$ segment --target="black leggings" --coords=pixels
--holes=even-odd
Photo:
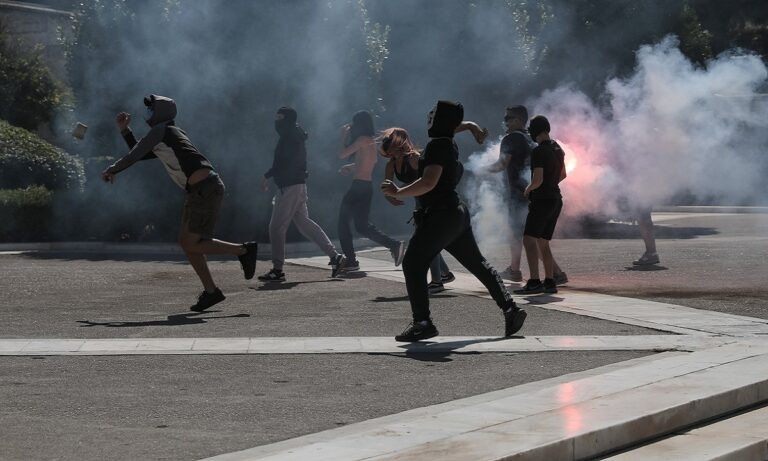
[[[503,309],[514,305],[512,298],[495,269],[487,262],[480,252],[473,234],[468,210],[464,204],[440,210],[432,210],[418,224],[407,248],[403,262],[403,268],[414,321],[430,320],[429,300],[427,286],[427,272],[431,261],[444,249],[452,255],[468,270],[483,283],[498,306]]]
[[[342,250],[348,260],[356,260],[351,227],[352,221],[358,233],[365,237],[390,249],[396,247],[399,242],[384,234],[369,222],[369,218],[372,195],[372,186],[370,181],[354,180],[350,188],[343,197],[339,213],[338,230]]]

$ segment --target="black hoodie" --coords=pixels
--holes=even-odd
[[[304,184],[308,175],[307,170],[306,151],[305,142],[309,136],[297,123],[297,114],[295,110],[287,107],[279,108],[278,113],[283,115],[283,118],[275,121],[275,128],[280,136],[275,148],[272,167],[265,173],[264,177],[273,178],[278,187],[282,188],[298,184]]]
[[[423,176],[423,169],[430,165],[438,165],[442,167],[442,172],[438,182],[432,190],[417,198],[421,207],[444,208],[458,205],[459,199],[456,189],[464,170],[459,158],[458,148],[453,140],[454,132],[463,119],[463,106],[459,103],[440,100],[436,105],[432,115],[432,122],[429,127],[428,133],[431,139],[424,148],[423,160],[420,164],[420,176]]]

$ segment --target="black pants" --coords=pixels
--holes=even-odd
[[[339,213],[338,230],[342,250],[348,260],[356,260],[351,227],[353,222],[357,232],[365,237],[390,249],[394,248],[399,242],[384,234],[369,222],[369,218],[372,195],[372,186],[370,181],[354,180],[350,188],[343,197]]]
[[[514,305],[512,298],[495,269],[487,262],[480,252],[473,234],[470,222],[469,212],[463,203],[451,208],[430,211],[419,221],[407,248],[403,262],[403,268],[414,321],[421,321],[430,319],[429,300],[427,286],[427,272],[431,261],[444,249],[454,256],[459,262],[483,283],[498,306],[503,309]]]

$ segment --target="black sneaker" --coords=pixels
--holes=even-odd
[[[423,325],[419,322],[413,322],[399,335],[395,336],[395,340],[399,342],[413,342],[428,339],[439,335],[438,331],[433,323],[430,320],[427,325]]]
[[[240,262],[246,280],[252,279],[255,273],[256,264],[258,251],[257,242],[248,242],[243,244],[246,250],[246,253],[237,257]]]
[[[331,277],[334,278],[339,274],[339,272],[345,268],[346,258],[343,254],[338,254],[335,256],[330,258],[329,264],[332,268]]]
[[[553,279],[556,285],[558,286],[567,284],[569,281],[567,276],[565,272],[560,272],[553,275]]]
[[[451,272],[450,271],[444,274],[441,274],[441,281],[444,285],[445,284],[455,281],[455,275]]]
[[[445,291],[445,288],[442,282],[433,282],[435,281],[431,282],[427,285],[429,295],[430,294],[434,294],[439,293]]]
[[[400,266],[404,257],[405,249],[405,241],[399,241],[397,245],[390,249],[391,255],[394,261],[395,267]]]
[[[210,307],[224,300],[225,297],[220,289],[217,287],[213,293],[208,293],[207,291],[203,291],[198,298],[198,302],[189,309],[196,312],[201,312]]]
[[[258,276],[258,279],[262,281],[285,281],[285,274],[282,270],[277,270],[273,268],[265,274]]]
[[[343,268],[344,271],[356,271],[360,270],[360,266],[358,261],[356,259],[352,260],[347,260]]]
[[[542,293],[544,290],[544,286],[542,282],[538,279],[529,279],[526,284],[526,285],[519,289],[513,291],[513,293],[518,294],[531,294]]]
[[[504,311],[503,313],[505,321],[505,337],[513,336],[516,333],[521,329],[527,316],[527,312],[514,305],[512,307]]]
[[[543,292],[549,294],[554,294],[558,292],[558,290],[555,282],[553,279],[545,278],[545,279],[542,284],[543,286]]]

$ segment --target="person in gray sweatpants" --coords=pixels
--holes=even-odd
[[[269,227],[273,268],[265,274],[257,278],[263,281],[284,281],[285,243],[287,230],[291,222],[295,224],[300,233],[320,247],[330,258],[331,276],[335,277],[345,264],[345,257],[337,251],[321,227],[309,217],[307,204],[308,198],[306,185],[307,169],[305,141],[309,137],[297,122],[297,112],[291,107],[281,107],[276,113],[275,128],[280,136],[276,147],[272,167],[263,175],[261,187],[265,191],[269,190],[269,178],[273,179],[278,188],[274,201],[274,205]]]

